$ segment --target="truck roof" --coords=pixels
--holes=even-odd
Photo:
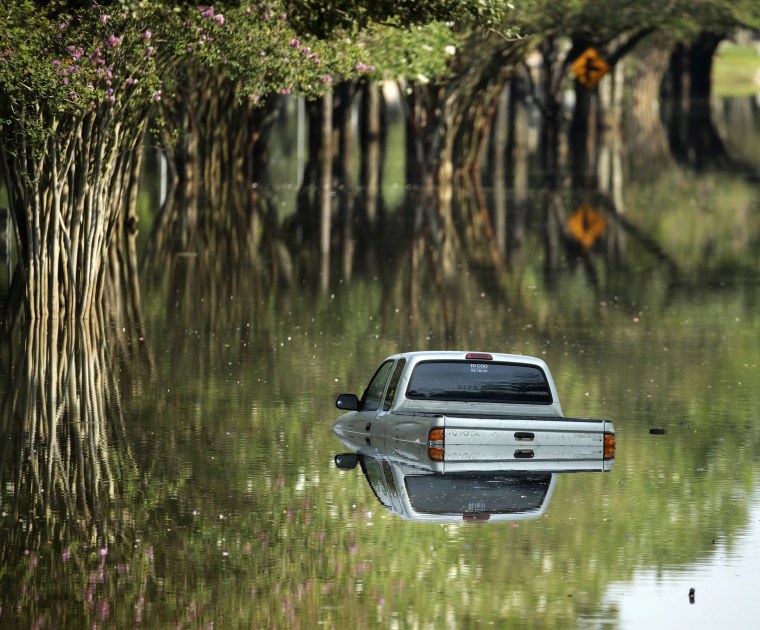
[[[404,358],[408,361],[412,362],[416,362],[424,360],[460,360],[464,361],[481,360],[490,360],[498,362],[502,362],[519,363],[539,366],[548,372],[548,366],[543,360],[533,356],[513,354],[476,351],[411,351],[392,355],[387,359],[395,359]]]

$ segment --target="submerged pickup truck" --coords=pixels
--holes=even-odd
[[[564,417],[554,380],[545,362],[537,358],[519,355],[480,352],[428,351],[396,354],[383,360],[360,399],[356,394],[340,394],[335,405],[344,412],[333,424],[334,433],[347,446],[357,452],[363,447],[379,448],[395,460],[440,473],[475,471],[516,470],[569,471],[610,470],[615,454],[615,428],[609,420]]]

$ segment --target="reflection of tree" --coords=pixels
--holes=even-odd
[[[98,620],[121,618],[119,625],[139,619],[140,598],[135,591],[118,590],[116,575],[125,572],[124,551],[134,549],[130,570],[132,587],[143,590],[148,558],[136,542],[140,537],[144,489],[133,452],[128,443],[123,395],[136,365],[150,366],[142,344],[135,341],[131,352],[127,341],[114,353],[106,340],[114,332],[96,320],[71,327],[37,320],[24,333],[16,336],[3,359],[3,382],[0,386],[0,494],[3,514],[0,523],[0,605],[4,623],[24,627],[84,627]],[[44,604],[52,599],[66,603],[52,608]]]
[[[8,375],[8,381],[16,386],[4,387],[5,396],[0,402],[2,441],[1,451],[0,484],[5,491],[12,490],[8,507],[10,528],[5,531],[0,545],[1,565],[13,564],[20,555],[39,552],[51,545],[60,553],[78,544],[104,548],[118,539],[133,537],[134,515],[124,510],[125,496],[131,487],[127,480],[136,476],[135,462],[126,441],[123,412],[113,357],[104,341],[104,328],[98,324],[81,324],[72,329],[37,321],[27,332],[24,342],[24,355],[18,357]]]
[[[1,433],[3,437],[1,449],[0,486],[13,489],[9,498],[14,528],[7,532],[0,547],[3,566],[25,550],[37,550],[50,544],[61,550],[76,540],[106,547],[112,541],[124,537],[133,525],[132,518],[115,505],[124,500],[125,481],[136,473],[133,458],[125,439],[124,419],[115,361],[104,341],[105,330],[102,325],[82,323],[72,329],[37,321],[27,332],[23,341],[24,353],[11,362],[3,391],[7,394],[0,402]]]

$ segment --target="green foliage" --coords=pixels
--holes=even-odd
[[[49,7],[47,14],[40,12],[35,4],[27,0],[16,4],[6,12],[5,19],[0,25],[0,95],[0,123],[5,127],[15,126],[23,136],[23,142],[42,143],[53,126],[53,120],[82,114],[102,107],[119,118],[142,112],[147,104],[160,97],[159,67],[156,62],[156,47],[150,24],[160,21],[157,9],[134,5],[94,5],[80,12],[55,11],[55,5]]]
[[[547,37],[563,37],[601,43],[609,42],[618,36],[631,35],[642,30],[654,29],[665,32],[678,41],[688,41],[704,31],[713,32],[728,32],[739,27],[756,28],[760,21],[760,5],[753,0],[723,1],[703,0],[696,2],[689,0],[671,0],[664,3],[658,0],[639,0],[632,2],[625,0],[614,0],[603,2],[596,0],[565,0],[558,2],[547,0],[521,0],[514,3],[514,10],[505,15],[515,22],[522,32],[541,40]]]
[[[405,78],[425,81],[444,78],[449,72],[457,51],[462,45],[465,39],[463,35],[455,32],[446,24],[437,22],[419,26],[408,29],[386,28],[374,28],[367,38],[367,48],[374,63],[378,69],[378,74],[392,79]]]
[[[299,32],[313,34],[321,38],[332,38],[343,31],[364,30],[375,24],[406,28],[436,22],[476,23],[485,26],[497,23],[504,9],[511,4],[495,0],[438,0],[431,2],[419,2],[415,0],[406,0],[371,2],[352,0],[289,0],[286,5],[295,27]]]
[[[316,96],[329,89],[337,79],[368,72],[367,55],[360,40],[346,36],[338,42],[321,41],[313,37],[307,38],[299,37],[287,18],[283,4],[277,1],[259,5],[232,8],[224,12],[210,7],[194,9],[183,23],[183,37],[186,42],[187,62],[199,65],[210,72],[221,74],[234,83],[238,95],[256,102],[271,94],[298,94]]]
[[[408,28],[368,21],[362,31],[350,26],[332,28],[330,39],[318,37],[312,32],[301,30],[296,17],[289,13],[288,3],[277,0],[265,4],[235,6],[223,11],[220,6],[185,10],[181,39],[186,43],[185,63],[195,64],[209,72],[220,73],[234,84],[240,98],[258,102],[271,94],[294,94],[315,97],[321,95],[339,81],[366,77],[374,79],[423,76],[440,78],[446,74],[456,47],[461,38],[450,23],[434,22]]]

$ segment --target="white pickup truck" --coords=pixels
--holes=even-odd
[[[541,359],[518,355],[476,352],[428,351],[397,354],[383,360],[360,399],[354,394],[340,394],[335,405],[344,412],[332,426],[336,436],[356,453],[365,448],[378,449],[394,460],[437,473],[510,470],[557,472],[610,470],[615,454],[615,428],[609,420],[564,417],[555,384],[547,366]]]

